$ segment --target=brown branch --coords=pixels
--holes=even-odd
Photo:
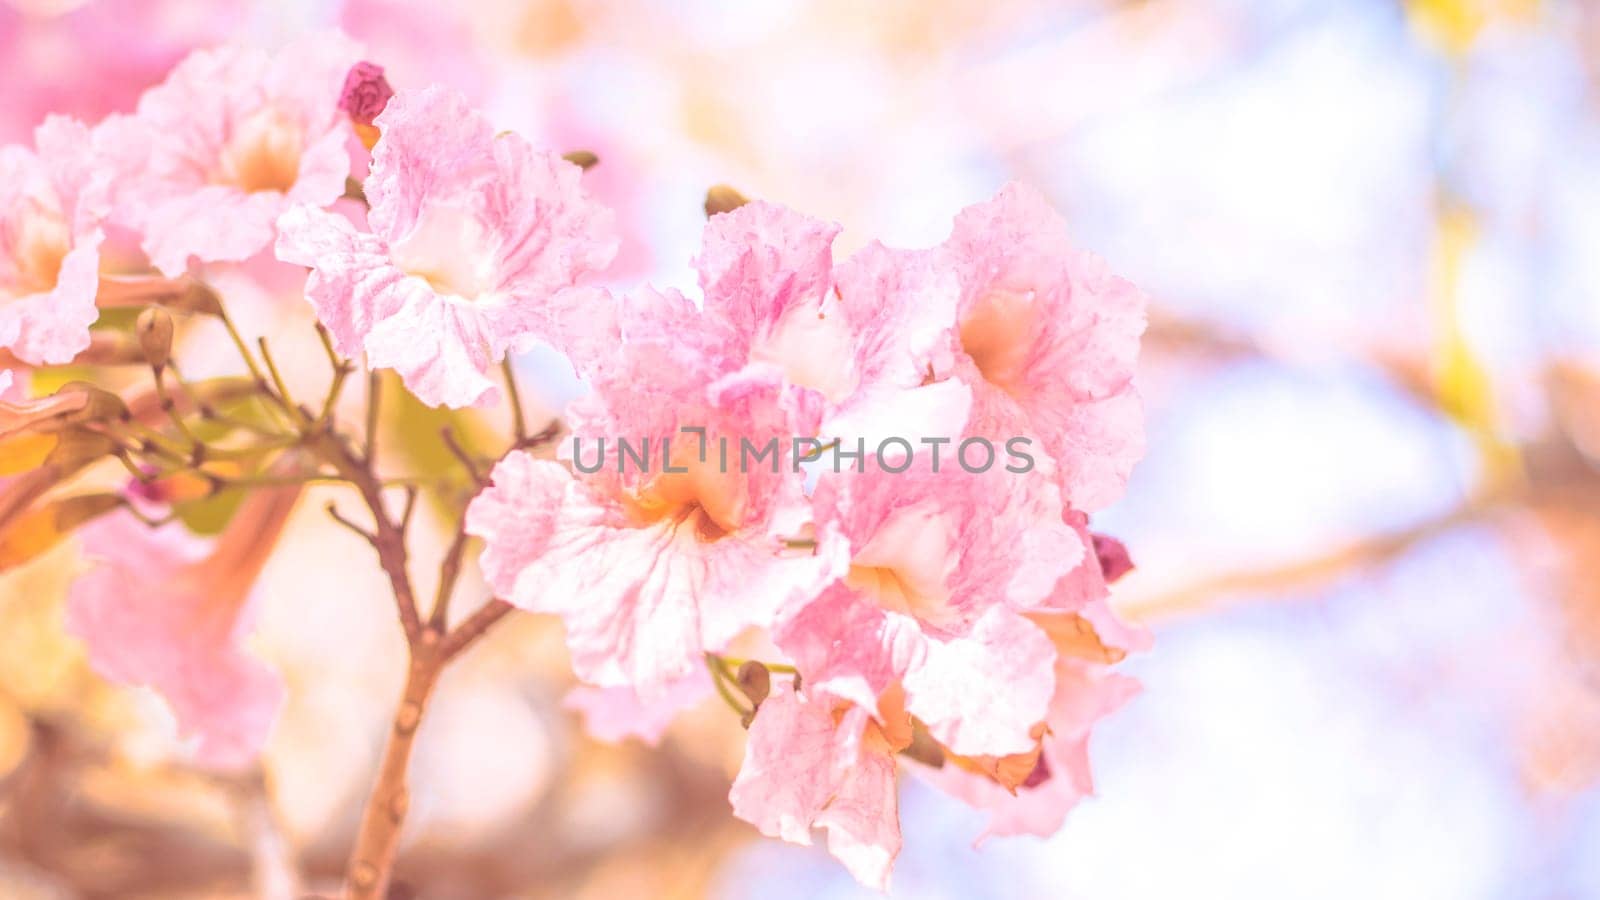
[[[453,429],[447,426],[441,430],[441,437],[447,448],[451,452],[467,471],[474,485],[482,484],[482,477],[477,463],[473,458],[459,442],[455,436]]]
[[[422,627],[414,592],[407,570],[407,556],[404,533],[390,516],[383,500],[381,482],[364,459],[358,457],[331,429],[309,436],[308,442],[322,458],[357,489],[373,516],[375,526],[370,539],[378,555],[380,564],[389,579],[396,601],[401,624],[409,644],[415,647],[421,637]]]
[[[410,803],[407,770],[416,734],[446,656],[436,647],[414,645],[402,697],[393,720],[374,784],[365,808],[347,873],[348,897],[352,900],[378,900],[386,895],[403,825]]]
[[[515,608],[507,601],[500,599],[493,599],[486,603],[446,635],[440,644],[440,655],[447,660],[459,654],[479,638],[493,625]]]
[[[466,532],[466,518],[464,514],[455,532],[451,543],[442,561],[434,606],[431,611],[429,625],[436,630],[442,632],[448,628],[448,607],[461,571],[464,554],[469,537]]]

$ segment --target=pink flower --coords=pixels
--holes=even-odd
[[[1009,437],[1019,433],[1037,436],[1058,467],[1067,502],[1074,509],[1093,513],[1119,496],[1129,471],[1143,450],[1141,403],[1131,381],[1144,322],[1145,297],[1131,284],[1111,274],[1100,259],[1070,247],[1063,220],[1035,190],[1013,182],[990,201],[967,208],[957,216],[952,235],[941,249],[960,278],[961,294],[954,335],[957,349],[951,369],[934,372],[934,379],[955,378],[973,388],[973,410],[969,433]]]
[[[890,871],[901,844],[896,791],[896,753],[908,744],[910,728],[902,712],[875,719],[868,709],[841,701],[810,687],[803,693],[794,689],[789,679],[777,678],[769,697],[762,703],[750,727],[744,760],[729,796],[735,815],[755,825],[763,834],[810,846],[813,827],[827,830],[829,851],[863,884],[887,891]]]
[[[486,372],[506,354],[542,340],[581,358],[574,350],[608,339],[610,325],[602,293],[570,290],[583,276],[602,270],[616,250],[611,213],[590,201],[578,184],[582,170],[551,153],[537,150],[515,134],[495,135],[492,126],[459,95],[441,88],[396,94],[375,122],[382,132],[366,184],[371,232],[357,231],[347,219],[309,205],[297,206],[281,217],[278,258],[313,268],[306,294],[342,354],[366,353],[371,366],[396,369],[409,389],[428,404],[461,407],[494,403],[499,393]]]
[[[991,812],[990,821],[979,842],[990,836],[1029,834],[1047,837],[1059,830],[1072,806],[1094,792],[1088,757],[1088,743],[1091,727],[1137,694],[1139,684],[1132,679],[1078,659],[1063,655],[1056,665],[1056,689],[1045,721],[1047,729],[1031,773],[1013,791],[990,777],[949,761],[938,769],[917,766],[914,770],[937,786],[971,806]]]
[[[141,234],[144,249],[154,265],[169,277],[184,273],[192,256],[202,262],[246,260],[272,244],[276,219],[293,204],[326,207],[342,196],[352,163],[346,145],[352,134],[350,122],[339,108],[340,86],[356,56],[355,47],[339,35],[305,38],[272,56],[256,48],[233,47],[195,52],[178,65],[164,82],[142,95],[135,116],[111,119],[124,183],[117,196],[117,218]]]
[[[785,541],[803,525],[806,505],[800,476],[783,460],[740,465],[741,441],[784,444],[814,425],[818,403],[810,393],[787,386],[770,366],[734,368],[725,335],[680,295],[644,293],[625,302],[622,316],[625,344],[593,371],[594,392],[570,405],[568,417],[575,437],[562,450],[571,466],[516,452],[496,466],[492,484],[468,508],[468,531],[485,539],[482,568],[498,594],[524,609],[561,614],[566,622],[575,671],[595,686],[630,686],[648,701],[703,664],[702,653],[721,650],[746,628],[769,625],[788,604],[808,599],[834,576],[842,560],[788,549]],[[702,440],[682,427],[704,428]]]
[[[1129,653],[1150,647],[1149,631],[1118,619],[1107,603],[1106,577],[1112,572],[1103,560],[1093,557],[1060,582],[1050,602],[1057,608],[1027,615],[1029,620],[1048,637],[1054,661],[1053,688],[1036,753],[1024,778],[996,777],[1001,769],[1029,760],[1029,756],[1016,755],[996,766],[989,760],[949,758],[938,770],[922,767],[915,770],[942,789],[974,807],[991,811],[991,820],[980,841],[992,835],[1032,834],[1046,837],[1058,831],[1071,807],[1094,791],[1087,747],[1092,726],[1139,693],[1138,681],[1110,670]],[[1087,539],[1080,513],[1068,516],[1067,523]]]
[[[1037,743],[1032,728],[1042,719],[1053,688],[1054,649],[1043,633],[1023,617],[1024,612],[1056,607],[1057,583],[1074,570],[1093,563],[1080,536],[1062,522],[1058,490],[1044,473],[968,473],[946,458],[937,473],[928,462],[898,474],[877,470],[823,475],[814,498],[819,541],[848,544],[851,565],[840,583],[784,620],[774,635],[779,646],[794,659],[809,684],[869,706],[897,681],[905,686],[908,710],[928,725],[931,735],[959,754],[1000,755],[1025,752]]]
[[[298,496],[299,488],[279,488],[252,494],[222,535],[213,542],[193,537],[175,523],[153,530],[126,513],[104,517],[81,530],[85,555],[96,563],[72,585],[67,608],[67,628],[87,643],[91,663],[103,676],[119,682],[150,686],[168,702],[183,734],[196,738],[196,760],[218,768],[234,768],[250,763],[260,751],[281,704],[284,688],[278,675],[239,646],[249,626],[248,605],[251,588]]]
[[[972,405],[972,388],[960,379],[935,377],[935,373],[949,372],[955,364],[951,337],[961,285],[945,256],[937,251],[891,249],[875,242],[856,252],[838,269],[836,302],[830,313],[849,335],[848,352],[830,357],[841,360],[847,389],[832,394],[835,404],[823,429],[828,436],[842,439],[899,437],[918,443],[925,437],[963,437]]]
[[[772,364],[790,383],[816,390],[830,402],[821,431],[826,437],[901,436],[914,441],[925,435],[958,436],[967,420],[971,390],[954,379],[929,384],[929,370],[950,368],[949,332],[954,323],[960,284],[953,270],[935,252],[892,251],[876,244],[864,249],[835,271],[831,247],[840,227],[810,218],[776,204],[755,201],[708,220],[697,265],[707,313],[724,323],[737,340],[744,361]]]
[[[0,350],[10,350],[17,358],[33,364],[66,363],[90,344],[89,326],[99,317],[95,302],[98,281],[99,249],[103,236],[100,225],[107,208],[106,175],[95,165],[93,135],[84,125],[61,117],[50,117],[35,131],[36,152],[15,146],[0,148]]]

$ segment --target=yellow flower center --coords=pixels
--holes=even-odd
[[[221,154],[219,180],[249,193],[272,191],[287,193],[294,185],[298,177],[304,136],[302,127],[292,118],[273,108],[267,106],[237,125]]]
[[[10,277],[4,279],[3,295],[9,300],[51,291],[57,284],[62,264],[71,247],[71,234],[66,222],[58,214],[37,208],[20,216],[19,226],[13,234],[9,235]]]
[[[962,348],[972,359],[986,381],[1009,393],[1020,387],[1032,347],[1036,314],[1033,292],[994,291],[983,299],[961,322],[959,337]]]

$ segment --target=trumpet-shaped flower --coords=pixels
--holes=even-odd
[[[251,496],[215,542],[196,538],[175,523],[153,530],[126,513],[103,518],[82,529],[84,552],[95,564],[72,585],[67,612],[67,628],[86,642],[91,663],[101,674],[115,681],[152,687],[170,705],[182,734],[196,739],[195,756],[201,764],[234,769],[253,760],[267,737],[284,694],[279,675],[239,646],[249,626],[249,603],[252,586],[298,496],[299,488],[272,488]]]
[[[831,246],[840,228],[775,204],[755,201],[708,220],[697,265],[707,313],[725,325],[745,361],[772,364],[790,383],[816,390],[829,402],[821,431],[827,437],[901,436],[913,441],[923,436],[959,436],[968,416],[971,389],[955,379],[928,383],[927,371],[951,367],[947,333],[954,320],[961,286],[952,268],[938,264],[942,257],[927,251],[893,251],[874,243],[835,269]]]
[[[90,344],[89,327],[98,317],[95,301],[102,234],[100,224],[107,210],[106,175],[95,164],[92,132],[79,122],[52,116],[35,131],[35,151],[18,146],[0,147],[0,347],[27,363],[66,363]]]
[[[582,360],[579,349],[608,341],[613,332],[604,293],[571,289],[581,278],[604,268],[616,251],[612,214],[589,199],[580,186],[581,169],[551,153],[537,150],[516,134],[500,134],[458,94],[436,87],[394,96],[374,122],[382,134],[374,150],[371,174],[365,184],[371,232],[359,231],[345,218],[307,204],[290,209],[279,222],[278,258],[312,268],[306,294],[342,354],[366,353],[371,366],[396,369],[409,389],[428,404],[460,407],[493,403],[499,394],[487,372],[504,354],[544,341]]]
[[[1060,828],[1071,808],[1094,791],[1087,749],[1092,726],[1138,694],[1138,681],[1094,664],[1064,654],[1057,660],[1055,676],[1056,687],[1045,721],[1045,729],[1031,769],[1018,785],[1003,784],[987,773],[973,771],[971,767],[948,764],[936,770],[917,769],[935,785],[973,807],[989,811],[991,819],[982,837],[1027,834],[1050,836]]]
[[[756,826],[763,834],[808,846],[814,827],[826,830],[829,850],[861,883],[886,891],[893,862],[902,844],[898,816],[895,754],[910,744],[911,728],[903,709],[891,703],[865,708],[831,696],[812,687],[797,691],[787,679],[779,678],[750,725],[744,761],[729,794],[734,814]]]
[[[1063,219],[1034,190],[1013,182],[991,200],[966,209],[956,217],[953,233],[941,250],[961,284],[952,367],[933,373],[933,380],[953,378],[972,387],[974,403],[968,433],[1010,438],[1018,433],[1036,436],[1056,463],[1068,506],[1091,513],[1119,497],[1130,468],[1143,451],[1141,404],[1132,383],[1139,342],[1145,323],[1143,295],[1132,285],[1110,273],[1102,260],[1071,248]]]
[[[968,473],[946,459],[938,472],[926,461],[900,473],[876,470],[823,475],[815,492],[816,526],[821,542],[847,544],[850,566],[841,581],[781,623],[775,638],[812,684],[866,705],[896,683],[904,683],[909,711],[928,725],[931,735],[959,754],[1002,755],[1025,751],[1036,742],[1031,728],[1042,719],[1053,688],[1053,649],[1043,633],[1022,615],[1063,601],[1056,585],[1076,569],[1091,564],[1083,539],[1062,521],[1056,485],[1045,473]]]
[[[197,51],[176,66],[166,80],[141,96],[136,114],[108,121],[119,176],[116,218],[138,232],[151,263],[171,278],[183,273],[192,258],[203,262],[247,260],[272,244],[277,218],[294,204],[327,207],[342,195],[352,166],[347,144],[352,134],[349,118],[338,107],[342,82],[357,57],[356,47],[340,35],[322,34],[300,40],[273,55],[249,46]]]
[[[779,453],[790,436],[814,426],[818,402],[812,394],[786,385],[771,366],[731,369],[734,354],[720,343],[725,336],[680,295],[645,293],[625,304],[622,318],[626,342],[611,360],[595,368],[594,391],[568,408],[574,439],[563,451],[568,464],[515,452],[495,467],[492,484],[468,508],[468,531],[486,539],[481,566],[496,592],[521,608],[562,615],[579,678],[601,687],[628,686],[650,701],[702,664],[703,652],[721,650],[745,628],[769,625],[787,605],[812,597],[835,573],[839,560],[789,548],[785,541],[806,507],[800,475],[776,455],[751,464],[743,442]]]

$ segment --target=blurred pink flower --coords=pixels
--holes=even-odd
[[[6,102],[0,105],[0,142],[22,140],[51,112],[95,122],[111,113],[131,110],[141,92],[161,80],[176,62],[192,49],[225,40],[239,25],[247,12],[247,4],[233,0],[117,0],[113,2],[10,2],[0,2],[0,59],[6,60]]]
[[[744,760],[729,796],[734,814],[756,826],[763,834],[810,846],[814,827],[827,830],[829,851],[863,884],[887,891],[891,867],[901,845],[896,786],[896,752],[904,746],[908,726],[891,713],[880,723],[866,708],[841,701],[808,686],[804,692],[796,691],[788,678],[777,678],[750,726]]]
[[[169,703],[182,733],[197,739],[196,760],[206,765],[229,769],[249,764],[259,752],[282,702],[284,689],[279,675],[239,646],[249,626],[249,599],[253,585],[299,495],[299,487],[273,488],[250,495],[222,535],[213,541],[194,537],[177,522],[153,529],[124,512],[98,519],[80,531],[85,556],[96,564],[74,582],[68,600],[67,629],[86,642],[91,663],[102,675],[118,682],[150,686]]]
[[[676,717],[711,696],[714,691],[710,676],[705,667],[697,667],[693,672],[669,686],[659,695],[647,700],[632,688],[623,686],[599,688],[581,684],[569,692],[563,703],[564,707],[581,713],[586,731],[598,740],[615,743],[632,737],[651,745],[656,744]]]
[[[119,173],[116,219],[141,234],[143,247],[153,265],[172,278],[186,271],[191,256],[202,262],[247,260],[272,244],[276,219],[294,204],[326,207],[342,196],[351,168],[351,123],[338,104],[344,77],[358,57],[355,46],[340,34],[322,34],[303,38],[274,55],[247,46],[198,51],[179,64],[164,81],[141,96],[136,115],[109,120]]]
[[[584,276],[604,268],[615,251],[612,214],[582,192],[578,167],[509,133],[496,136],[490,123],[452,91],[437,87],[397,94],[376,121],[381,132],[366,185],[371,233],[357,231],[346,218],[305,204],[292,209],[280,220],[279,259],[313,268],[306,294],[342,354],[366,353],[372,366],[395,369],[413,392],[427,404],[460,407],[493,403],[499,392],[487,374],[492,363],[541,339],[564,351],[590,343],[605,333],[604,298],[595,292],[569,290]]]
[[[36,131],[34,152],[19,146],[0,147],[0,348],[31,364],[66,363],[90,344],[89,326],[99,317],[95,306],[103,219],[108,205],[106,172],[96,165],[93,137],[88,127],[69,119],[52,115]]]

